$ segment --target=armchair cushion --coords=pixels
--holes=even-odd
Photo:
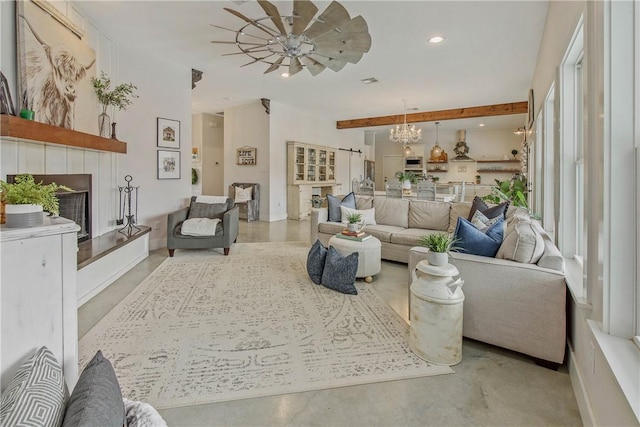
[[[222,219],[225,212],[233,206],[233,200],[227,198],[227,203],[208,203],[198,202],[196,197],[192,197],[188,218],[205,218],[216,219],[214,218]]]

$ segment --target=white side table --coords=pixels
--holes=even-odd
[[[364,278],[367,283],[372,282],[372,276],[378,274],[381,269],[381,243],[377,238],[373,237],[364,241],[358,241],[341,238],[333,235],[328,241],[328,245],[333,247],[344,256],[347,256],[354,252],[359,252],[358,267],[356,277],[360,278]]]
[[[432,266],[424,259],[417,264],[416,273],[416,278],[412,283],[410,289],[410,327],[409,344],[412,351],[423,359],[436,364],[447,365],[454,365],[462,361],[462,327],[464,294],[460,288],[464,282],[460,279],[454,281],[453,277],[459,274],[457,268],[450,263],[443,266]]]

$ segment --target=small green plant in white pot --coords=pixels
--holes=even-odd
[[[411,189],[411,185],[417,183],[417,176],[411,171],[398,171],[395,173],[395,177],[401,182],[403,190],[404,189]]]
[[[48,184],[36,183],[32,175],[28,174],[21,174],[16,176],[13,183],[8,183],[0,180],[0,187],[2,191],[2,198],[6,204],[5,209],[7,227],[14,228],[42,225],[43,221],[43,211],[49,212],[55,215],[59,215],[59,202],[56,194],[57,190],[74,191],[65,186],[61,186],[54,183]]]
[[[458,240],[447,232],[438,232],[422,236],[420,240],[420,244],[428,248],[427,260],[431,265],[438,266],[442,266],[447,264],[450,250],[454,248],[457,241]]]
[[[359,213],[352,213],[346,216],[346,218],[348,222],[347,227],[348,231],[353,232],[357,232],[361,231],[363,227],[362,220],[362,215]]]

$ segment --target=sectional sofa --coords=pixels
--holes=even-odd
[[[542,227],[520,210],[512,207],[506,212],[507,226],[504,243],[497,254],[502,258],[492,258],[464,253],[452,253],[450,262],[456,266],[465,282],[463,289],[465,294],[463,328],[463,336],[529,355],[551,367],[563,363],[566,343],[566,284],[564,274],[564,258]],[[458,202],[440,202],[357,196],[356,201],[358,211],[374,208],[376,225],[366,225],[364,230],[381,241],[381,258],[408,264],[408,283],[411,283],[416,264],[426,258],[426,248],[419,246],[419,240],[425,234],[443,231],[453,232],[460,216],[468,218],[472,203]],[[319,240],[326,246],[329,238],[346,228],[341,222],[329,222],[327,208],[312,208],[310,242]]]

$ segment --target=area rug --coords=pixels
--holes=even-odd
[[[125,398],[145,401],[158,408],[165,408],[320,389],[449,373],[454,372],[448,367],[429,364],[413,354],[407,345],[408,327],[404,320],[364,282],[356,282],[359,295],[344,295],[312,283],[306,272],[306,257],[309,246],[304,242],[236,243],[227,257],[215,251],[176,251],[176,256],[166,260],[80,340],[80,370],[100,350],[112,361]]]

